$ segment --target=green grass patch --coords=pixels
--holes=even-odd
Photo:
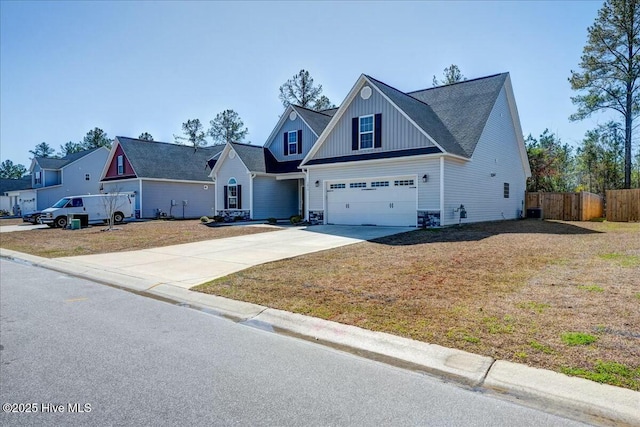
[[[457,339],[474,344],[480,343],[480,338],[471,335],[468,331],[460,329],[453,329],[447,332],[447,337],[453,339]]]
[[[507,315],[500,319],[494,316],[482,318],[482,320],[489,333],[494,334],[508,334],[514,332],[514,320],[511,316]]]
[[[578,289],[587,291],[592,292],[604,292],[604,288],[601,287],[596,285],[580,285],[579,284]]]
[[[616,362],[611,362],[597,361],[591,369],[566,367],[561,368],[561,372],[568,375],[581,377],[596,382],[622,387],[628,388],[633,390],[640,391],[640,366],[632,367]]]
[[[615,262],[622,267],[633,267],[640,266],[640,256],[634,255],[629,255],[618,253],[608,253],[600,255],[600,258],[611,261]]]
[[[555,352],[552,348],[543,344],[536,342],[538,341],[532,340],[529,344],[534,350],[547,354],[554,354]]]
[[[522,309],[526,309],[534,311],[538,313],[543,313],[546,309],[550,307],[550,305],[545,303],[540,303],[533,301],[528,301],[526,302],[522,302],[517,304],[517,307]]]
[[[640,299],[640,293],[636,293],[635,296],[639,301]]]
[[[569,332],[561,335],[561,340],[566,344],[570,346],[587,345],[591,344],[597,341],[597,337],[592,335],[578,332]]]

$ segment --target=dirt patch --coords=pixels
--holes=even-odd
[[[629,369],[631,379],[618,380],[615,376],[602,375],[602,381],[640,391],[640,224],[543,221],[527,220],[472,225],[439,230],[420,230],[341,248],[258,266],[201,286],[196,290],[376,330],[511,361],[573,374],[597,369],[604,363],[616,363]],[[592,334],[596,340],[583,345],[568,345],[561,337],[568,333]]]
[[[22,222],[24,221],[20,218],[0,218],[0,227],[5,226],[14,225],[29,224],[24,222]]]
[[[275,228],[252,226],[232,226],[210,227],[203,224],[198,220],[186,220],[182,221],[156,221],[134,222],[117,225],[110,231],[105,231],[106,226],[101,225],[93,226],[79,230],[45,228],[0,234],[0,246],[4,248],[50,258],[145,249],[208,240],[274,231],[279,230]]]

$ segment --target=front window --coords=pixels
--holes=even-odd
[[[364,116],[359,118],[359,135],[360,149],[366,149],[373,148],[374,144],[374,118],[373,114],[368,116]]]
[[[290,155],[293,154],[298,154],[297,151],[298,140],[297,137],[297,131],[290,131],[292,132],[288,132],[288,150]]]
[[[40,184],[42,183],[41,172],[42,171],[38,171],[34,173],[34,184]]]
[[[123,155],[119,155],[118,157],[117,155],[117,174],[119,175],[123,175],[124,173],[124,159]]]
[[[504,198],[509,198],[509,183],[504,183],[503,192]]]
[[[62,198],[64,199],[61,199],[52,206],[54,208],[62,208],[66,206],[67,204],[71,199],[67,198]]]
[[[237,182],[234,177],[228,180],[227,198],[228,196],[228,208],[231,209],[237,209],[237,200],[238,202],[237,195]]]

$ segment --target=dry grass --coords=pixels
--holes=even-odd
[[[117,225],[112,231],[104,231],[107,226],[99,225],[77,230],[46,228],[0,234],[0,247],[50,258],[144,249],[200,241],[273,231],[278,228],[235,226],[208,227],[197,220],[185,220],[183,221],[156,221],[134,222]]]
[[[25,223],[21,218],[0,218],[0,227],[2,226],[15,225],[20,225],[22,224],[29,225],[29,223]]]
[[[201,286],[197,290],[412,338],[502,359],[587,377],[640,391],[640,224],[622,223],[557,222],[528,220],[474,225],[438,230],[421,230],[323,252],[262,265]],[[582,345],[569,345],[561,338],[568,333],[592,334],[596,341]],[[630,378],[599,374],[603,366],[626,367]]]

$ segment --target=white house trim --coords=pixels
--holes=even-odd
[[[289,119],[289,115],[291,111],[295,111],[298,117],[299,117],[308,129],[317,137],[318,136],[311,126],[307,123],[301,114],[297,111],[294,110],[296,106],[290,104],[285,110],[280,117],[280,119],[265,142],[268,145],[264,145],[265,148],[268,148],[275,139],[277,132],[282,126],[285,122],[285,121]],[[317,113],[324,114],[319,112]]]

